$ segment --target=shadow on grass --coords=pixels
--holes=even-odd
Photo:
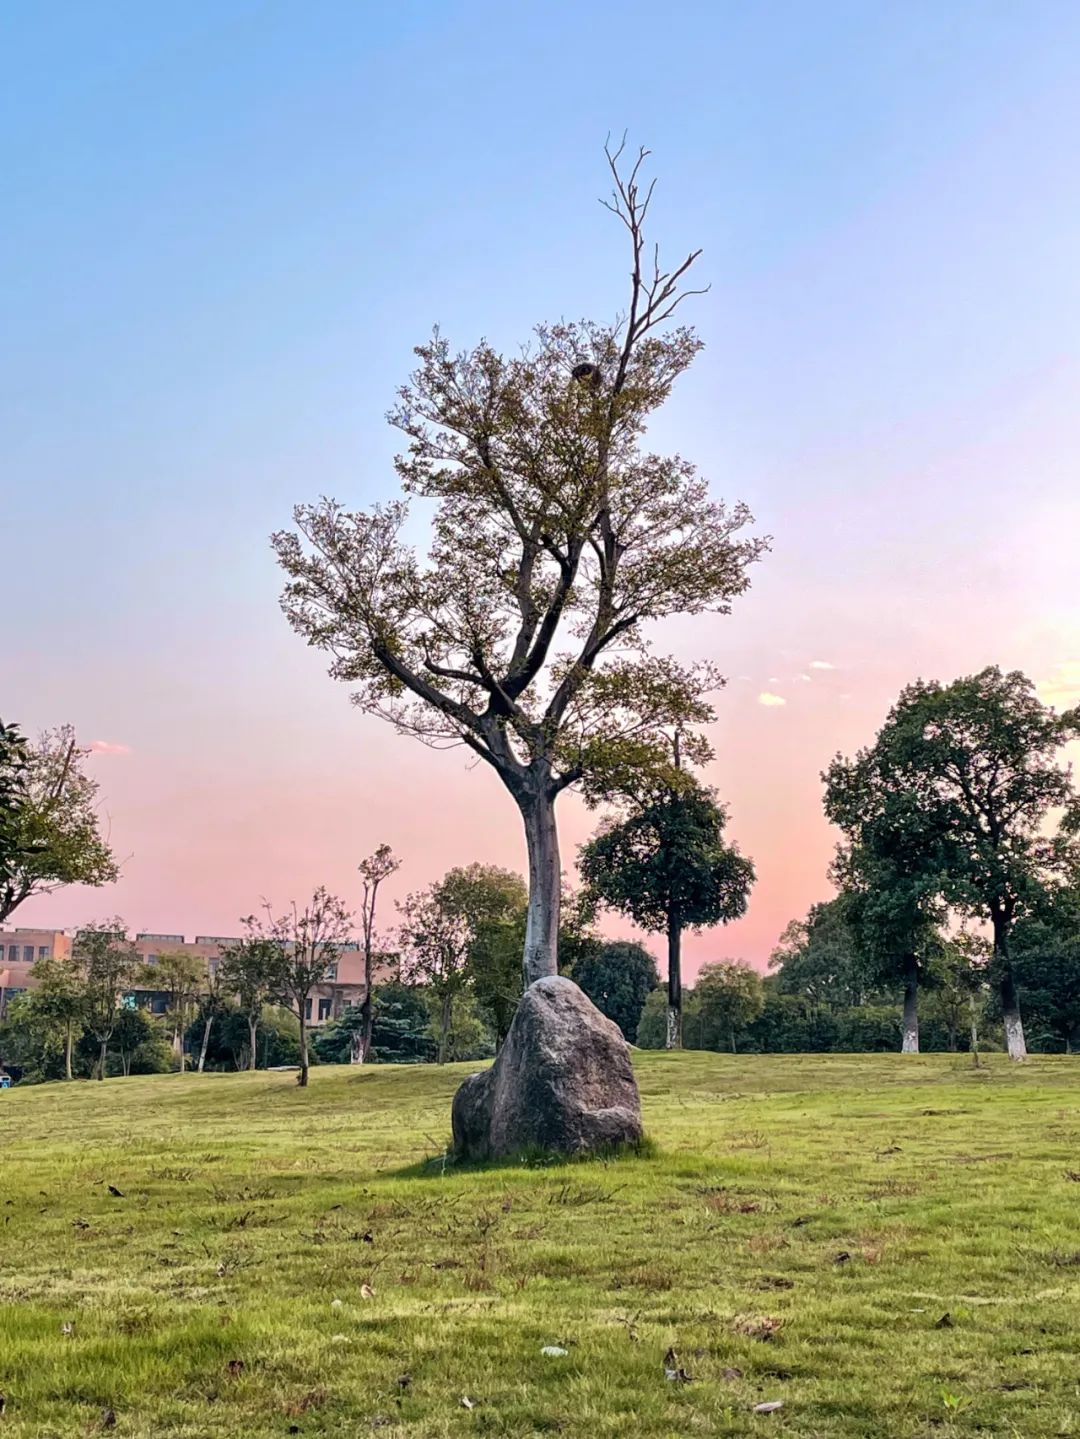
[[[436,1179],[459,1174],[479,1174],[512,1170],[553,1170],[596,1165],[603,1167],[634,1161],[656,1160],[660,1155],[659,1147],[647,1136],[639,1141],[610,1146],[603,1149],[570,1155],[553,1153],[536,1146],[526,1147],[509,1156],[486,1160],[454,1159],[449,1144],[444,1151],[395,1170],[382,1171],[379,1177],[385,1179]]]

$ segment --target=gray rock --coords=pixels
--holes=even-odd
[[[537,981],[525,992],[499,1055],[489,1070],[470,1076],[454,1095],[452,1118],[455,1157],[473,1159],[502,1158],[531,1147],[567,1155],[602,1150],[641,1139],[640,1101],[627,1045],[617,1025],[603,1015],[572,980],[551,976]]]

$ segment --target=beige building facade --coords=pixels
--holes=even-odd
[[[16,928],[0,930],[0,1017],[13,996],[36,986],[31,971],[38,959],[71,959],[75,938],[74,931]],[[362,1002],[365,992],[363,953],[355,941],[344,946],[326,981],[313,989],[306,1017],[314,1027],[340,1017],[347,1007]],[[150,971],[163,954],[177,952],[196,957],[205,965],[209,977],[215,972],[226,947],[237,942],[238,936],[197,935],[191,940],[177,933],[139,932],[134,939],[135,948]],[[133,989],[136,1002],[159,1014],[165,1011],[168,995],[152,987],[147,974]],[[383,982],[391,976],[391,968],[384,963],[377,968],[376,979]]]

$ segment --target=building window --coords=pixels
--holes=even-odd
[[[208,972],[210,977],[212,978],[216,977],[220,961],[217,959],[208,959]]]
[[[17,944],[9,944],[8,957],[10,962],[18,962],[19,948]]]
[[[34,961],[35,955],[35,950],[33,945],[25,945],[23,948],[23,958],[24,962],[31,963]]]
[[[158,964],[159,956],[155,953],[146,954],[145,961],[146,959],[146,964],[152,966]]]
[[[41,960],[49,957],[49,946],[38,946],[38,959]]]
[[[332,1002],[330,998],[320,998],[318,1006],[318,1018],[319,1022],[325,1022],[330,1016]]]
[[[305,1020],[310,1022],[312,1017],[312,1001],[309,997],[305,1003]]]
[[[335,962],[329,966],[328,966],[325,977],[328,982],[336,982],[338,975],[338,964]]]

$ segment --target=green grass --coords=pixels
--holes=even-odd
[[[97,1434],[112,1409],[115,1435],[231,1439],[252,1436],[662,1436],[685,1435],[911,1436],[1080,1434],[1080,1181],[1080,1063],[1058,1057],[973,1071],[965,1058],[880,1056],[755,1057],[636,1055],[652,1154],[571,1165],[417,1172],[417,1162],[442,1147],[453,1089],[469,1068],[316,1069],[305,1093],[286,1075],[175,1076],[13,1090],[0,1096],[0,1389],[7,1398],[0,1439]],[[670,1345],[691,1382],[666,1380],[663,1359]],[[779,1413],[755,1417],[754,1404],[783,1399]]]

